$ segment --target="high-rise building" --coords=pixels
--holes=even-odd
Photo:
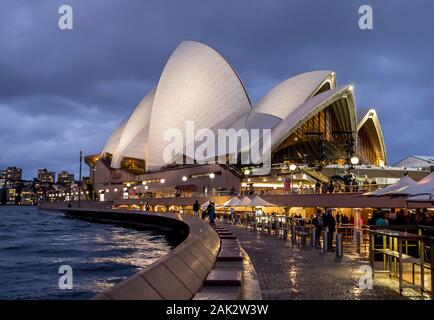
[[[57,182],[57,184],[62,185],[69,185],[75,181],[74,178],[74,174],[70,173],[66,171],[61,171],[63,172],[58,173]]]
[[[9,167],[6,169],[1,171],[1,179],[4,179],[10,181],[18,181],[22,180],[22,170],[21,168],[13,167]]]
[[[45,168],[43,169],[39,169],[38,172],[38,182],[43,183],[54,183],[55,181],[55,172],[49,171]]]

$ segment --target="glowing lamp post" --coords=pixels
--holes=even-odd
[[[355,156],[353,156],[350,160],[350,161],[353,166],[358,165],[359,161],[359,158]]]
[[[163,177],[161,180],[160,178],[160,182],[162,187],[162,196],[163,198],[164,188],[164,184],[166,181]]]
[[[298,167],[294,164],[290,164],[289,166],[290,174],[290,192],[292,195],[292,187],[293,177],[293,173],[297,168]]]

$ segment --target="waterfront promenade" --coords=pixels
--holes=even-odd
[[[275,237],[252,232],[240,227],[224,224],[226,228],[237,236],[252,261],[256,271],[263,299],[282,300],[328,299],[349,300],[376,300],[399,299],[428,299],[428,296],[421,296],[419,290],[406,287],[401,295],[398,289],[398,281],[384,274],[376,274],[373,289],[360,289],[358,283],[361,275],[360,266],[369,265],[367,261],[354,259],[348,256],[337,258],[334,252],[324,253],[320,249],[302,248],[298,245],[287,241],[280,240]]]

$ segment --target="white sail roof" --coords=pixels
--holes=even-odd
[[[147,159],[147,151],[149,131],[149,127],[154,96],[155,94],[155,89],[153,89],[145,96],[136,108],[128,120],[123,131],[113,155],[111,166],[114,168],[120,168],[121,161],[123,157],[128,157],[140,159]]]
[[[113,154],[115,151],[117,147],[125,127],[128,121],[129,117],[128,117],[122,121],[116,128],[112,133],[108,139],[102,151],[102,154],[107,153],[114,155]]]
[[[269,114],[281,119],[285,118],[299,106],[312,96],[328,81],[332,90],[335,86],[335,77],[333,71],[314,71],[297,75],[279,84],[268,92],[254,107],[255,112]]]
[[[169,129],[178,129],[185,135],[186,121],[193,121],[196,132],[203,128],[225,127],[242,115],[251,110],[251,104],[243,85],[234,70],[224,58],[211,48],[198,42],[187,41],[181,43],[171,56],[164,69],[157,87],[151,116],[149,140],[149,147],[151,151],[147,160],[147,167],[158,167],[164,165],[163,153],[165,145],[162,141],[165,132]]]

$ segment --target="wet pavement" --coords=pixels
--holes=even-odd
[[[334,252],[322,252],[322,250],[309,247],[302,248],[297,244],[293,244],[289,241],[283,241],[274,236],[265,235],[230,225],[224,226],[236,235],[253,263],[259,282],[263,299],[281,300],[286,299],[292,300],[313,299],[363,300],[408,299],[428,299],[428,295],[422,296],[417,288],[406,283],[403,293],[399,293],[397,279],[390,278],[388,274],[376,273],[372,289],[363,289],[359,287],[360,277],[367,274],[363,267],[369,266],[368,261],[352,256],[345,256],[338,258]]]

